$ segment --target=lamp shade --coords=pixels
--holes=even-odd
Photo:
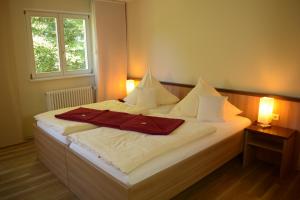
[[[273,110],[274,104],[274,98],[265,97],[261,97],[263,98],[260,98],[259,109],[258,118],[258,122],[262,124],[267,125],[271,123],[272,119]]]
[[[127,95],[131,93],[135,88],[135,81],[133,80],[127,80],[126,83],[126,87]]]

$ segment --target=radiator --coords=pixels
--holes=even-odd
[[[46,92],[46,96],[47,108],[49,110],[54,110],[62,108],[77,106],[78,106],[95,102],[94,101],[94,90],[92,86],[75,88],[70,88],[59,90],[55,90]]]

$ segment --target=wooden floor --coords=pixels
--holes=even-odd
[[[0,149],[0,199],[17,199],[32,200],[69,199],[77,199],[74,194],[73,194],[52,174],[49,171],[43,164],[38,161],[34,144],[32,141],[30,142],[2,149]]]
[[[241,158],[236,158],[214,172],[174,198],[174,200],[197,199],[205,200],[222,199],[228,200],[237,199],[245,200],[252,199],[265,199],[274,200],[279,199],[294,200],[300,200],[300,172],[295,172],[285,179],[279,179],[277,175],[277,169],[271,165],[260,162],[243,169],[241,165]],[[44,200],[51,199],[78,199],[67,188],[38,161],[33,141],[2,149],[0,149],[0,199],[31,199],[29,200],[40,199]]]

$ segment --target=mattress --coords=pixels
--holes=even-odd
[[[46,133],[50,135],[62,143],[68,145],[70,144],[70,141],[68,140],[66,135],[63,135],[62,131],[57,130],[57,128],[50,123],[46,123],[48,122],[44,120],[37,120],[37,126],[41,129]],[[147,113],[152,114],[165,114],[169,112],[174,106],[176,104],[171,104],[169,105],[162,105],[155,108],[151,109],[148,110]],[[91,126],[86,128],[86,129],[90,129],[97,128],[97,126],[91,125]],[[66,109],[66,111],[70,110],[71,109]],[[109,101],[113,103],[115,102],[111,101]],[[88,106],[86,107],[90,107],[92,106]],[[74,123],[78,123],[80,122],[76,122]],[[94,105],[96,105],[95,103]],[[138,110],[137,108],[136,110]],[[55,112],[57,112],[56,110]],[[144,110],[143,112],[145,112]],[[59,111],[58,113],[60,113]]]
[[[177,163],[199,152],[204,150],[217,143],[235,134],[240,133],[243,129],[251,124],[251,121],[248,119],[240,116],[236,116],[226,122],[214,123],[202,123],[204,124],[211,125],[216,127],[216,132],[194,141],[181,147],[177,149],[159,156],[145,163],[132,171],[128,174],[123,173],[112,165],[106,162],[102,159],[97,156],[97,154],[76,144],[72,143],[70,144],[70,148],[75,152],[91,162],[92,163],[99,168],[100,168],[118,180],[127,185],[133,185]],[[185,119],[188,120],[195,120],[193,119]]]
[[[37,121],[37,127],[38,127],[43,130],[43,132],[51,136],[60,142],[66,145],[69,145],[70,143],[70,141],[66,138],[68,137],[63,135],[59,132],[58,132],[49,125],[45,123],[42,121]]]

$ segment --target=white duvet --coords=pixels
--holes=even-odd
[[[207,135],[214,133],[216,130],[215,126],[206,125],[193,121],[185,121],[182,125],[175,130],[169,135],[165,136],[151,135],[144,134],[131,131],[126,131],[103,127],[69,135],[68,138],[74,143],[94,153],[119,170],[126,174],[128,174],[141,165],[150,160],[163,154],[199,139]]]
[[[64,120],[59,119],[54,117],[56,114],[60,114],[74,109],[79,107],[80,106],[76,107],[73,107],[56,110],[43,113],[36,115],[35,118],[36,120],[41,122],[49,127],[57,133],[60,134],[64,135],[68,135],[72,133],[91,129],[97,128],[97,126],[91,124],[79,122]],[[113,111],[124,112],[132,114],[145,114],[147,113],[147,109],[143,107],[136,106],[132,106],[127,104],[122,103],[116,100],[107,100],[109,101],[105,101],[97,103],[89,104],[81,106],[82,107],[103,110],[109,110]]]

